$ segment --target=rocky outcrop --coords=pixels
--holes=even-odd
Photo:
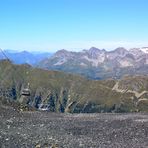
[[[57,70],[74,73],[83,75],[89,78],[94,79],[118,78],[120,78],[126,74],[130,75],[141,74],[148,74],[148,55],[147,48],[135,48],[128,50],[124,48],[120,47],[112,51],[107,51],[103,49],[100,49],[93,47],[88,50],[84,50],[81,52],[72,52],[64,50],[57,51],[53,56],[47,59],[45,59],[38,64],[38,67],[43,68],[50,70]]]

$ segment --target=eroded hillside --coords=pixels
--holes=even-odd
[[[66,74],[62,72],[50,71],[34,68],[28,65],[14,65],[8,61],[4,60],[0,62],[0,94],[2,102],[18,102],[23,105],[29,107],[36,109],[44,110],[48,110],[52,112],[70,112],[74,113],[87,112],[127,112],[148,111],[148,76],[143,76],[125,77],[120,80],[105,80],[99,81],[89,80],[84,78],[80,76],[70,74]],[[30,96],[25,96],[21,95],[22,90],[27,87],[28,83],[29,83]]]

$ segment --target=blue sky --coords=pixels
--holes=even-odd
[[[95,46],[99,48],[106,48],[109,50],[115,48],[119,46],[123,46],[127,48],[135,47],[148,46],[148,0],[0,0],[0,47],[4,49],[31,50],[46,50],[53,51],[64,48],[71,50],[78,50]]]

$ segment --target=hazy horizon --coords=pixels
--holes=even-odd
[[[115,48],[111,49],[101,48],[96,47],[97,46],[92,46],[88,48],[76,49],[68,49],[62,48],[64,49],[50,50],[36,50],[22,49],[4,49],[0,48],[4,51],[13,52],[11,53],[15,52],[13,53],[18,52],[24,52],[25,51],[35,53],[44,53],[49,52],[50,53],[54,53],[60,50],[65,50],[75,52],[82,52],[84,50],[89,50],[89,49],[94,47],[94,48],[98,48],[98,49],[103,50],[105,49],[107,51],[112,51],[118,48],[125,48],[127,50],[129,50],[135,48],[144,48],[147,46],[143,46],[139,47],[141,46],[137,47],[128,48],[122,47],[124,46],[119,46]]]
[[[148,24],[148,20],[146,19],[148,15],[147,7],[148,1],[144,0],[126,0],[122,1],[116,0],[77,0],[73,1],[65,0],[41,0],[27,0],[23,1],[17,0],[0,0],[0,19],[1,17],[0,30],[1,34],[0,39],[0,48],[5,49],[11,49],[23,51],[23,50],[32,51],[45,51],[54,52],[61,49],[64,49],[72,51],[79,51],[84,49],[88,49],[93,46],[101,49],[112,50],[118,47],[124,47],[128,49],[131,48],[148,46],[148,36],[147,38],[148,30],[147,28]]]

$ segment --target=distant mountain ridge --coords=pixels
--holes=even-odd
[[[80,74],[85,76],[89,78],[97,79],[114,78],[119,78],[125,75],[144,74],[148,74],[148,47],[138,48],[133,48],[128,50],[122,47],[120,47],[112,51],[107,51],[104,49],[99,49],[95,47],[93,47],[88,50],[84,50],[80,52],[74,52],[68,51],[64,49],[57,51],[54,55],[47,59],[45,59],[40,62],[39,61],[38,67],[47,69],[52,70],[59,70],[67,72]]]
[[[53,53],[45,52],[34,52],[22,51],[12,50],[8,49],[10,50],[3,50],[4,53],[10,60],[16,64],[24,64],[26,63],[31,65],[35,65],[42,60],[46,58],[51,56],[52,54]],[[0,59],[4,59],[6,58],[1,51],[0,53]]]

